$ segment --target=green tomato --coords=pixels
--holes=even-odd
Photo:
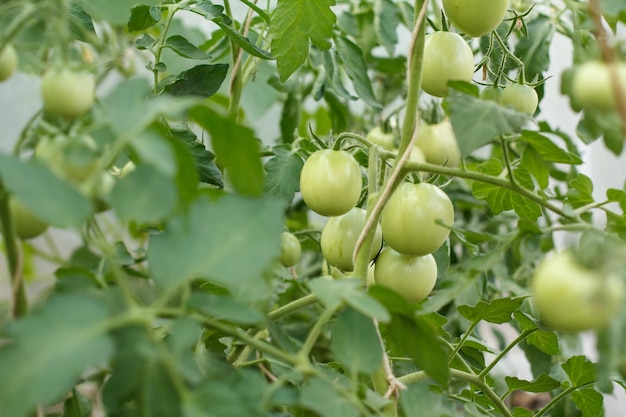
[[[325,149],[314,152],[305,162],[301,172],[300,185],[302,196],[307,206],[317,213],[324,216],[338,216],[346,213],[355,206],[359,199],[362,185],[362,178],[359,164],[351,154],[342,150]]]
[[[0,51],[0,81],[3,81],[9,78],[14,73],[17,68],[18,62],[18,57],[14,47],[10,44],[6,44],[2,51]]]
[[[498,27],[504,18],[509,4],[509,0],[443,0],[443,7],[446,15],[453,25],[462,32],[473,37],[479,37],[488,34]]]
[[[291,233],[287,232],[283,232],[281,236],[281,248],[280,261],[283,266],[288,267],[292,267],[297,264],[301,256],[301,246],[300,242],[296,236]]]
[[[462,37],[455,33],[439,31],[432,34],[427,37],[425,42],[422,72],[422,89],[429,94],[439,97],[444,96],[448,90],[448,82],[454,80],[471,82],[474,71],[474,57],[471,49]]]
[[[501,97],[501,104],[504,106],[512,106],[518,111],[532,115],[535,113],[538,103],[538,95],[534,88],[528,85],[522,84],[511,84],[504,88]]]
[[[95,98],[95,80],[93,75],[87,72],[77,72],[66,69],[51,69],[44,74],[42,81],[42,94],[44,105],[47,111],[69,119],[77,117],[87,112],[91,107]]]
[[[503,89],[500,87],[490,86],[486,86],[480,93],[480,98],[484,100],[491,101],[498,103],[502,102],[501,101],[502,93]]]
[[[371,142],[376,145],[380,146],[385,149],[390,151],[394,149],[394,135],[391,133],[385,133],[380,126],[376,126],[371,131],[367,133],[366,138]]]
[[[416,303],[426,298],[432,291],[435,285],[437,278],[437,265],[434,257],[430,254],[423,256],[413,256],[400,254],[389,247],[385,247],[377,257],[374,268],[374,278],[375,284],[384,286],[398,293],[409,303]]]
[[[408,255],[423,256],[433,252],[439,248],[448,237],[450,230],[436,223],[437,219],[450,226],[454,221],[454,211],[452,203],[444,191],[434,185],[426,183],[413,184],[406,182],[400,184],[389,199],[383,210],[381,224],[383,236],[388,245],[398,252]]]
[[[37,159],[44,160],[51,170],[61,177],[75,184],[80,184],[94,172],[98,165],[98,155],[96,143],[92,137],[87,135],[72,137],[68,137],[60,135],[54,137],[41,137],[35,149],[35,156]]]
[[[619,89],[613,83],[611,73],[610,66],[605,63],[597,61],[588,61],[577,68],[574,73],[572,83],[572,95],[583,108],[596,108],[602,110],[612,110],[617,108],[617,94],[621,94],[626,101],[626,63],[622,62],[615,64],[614,69],[616,71],[619,82]]]
[[[11,213],[15,233],[18,238],[24,240],[36,237],[44,233],[48,228],[48,224],[37,217],[20,202],[16,198],[11,198],[9,202],[9,209]]]
[[[451,124],[448,119],[440,123],[430,125],[422,122],[419,126],[416,141],[416,145],[421,149],[428,163],[450,167],[456,167],[460,165],[461,159],[461,155],[457,140]]]
[[[607,325],[618,313],[623,306],[624,298],[624,287],[621,278],[613,275],[606,276],[599,272],[585,267],[579,263],[571,250],[565,250],[546,258],[538,265],[531,279],[531,288],[534,298],[534,303],[542,319],[547,324],[559,330],[574,332],[601,328]]]
[[[328,220],[323,229],[321,235],[321,249],[324,256],[329,264],[344,271],[352,271],[354,267],[353,260],[353,255],[357,241],[365,225],[366,219],[366,214],[364,210],[356,207],[345,214],[337,217],[332,217]],[[377,224],[373,243],[370,252],[370,260],[374,258],[382,245],[382,233],[380,228]]]

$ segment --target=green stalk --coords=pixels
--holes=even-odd
[[[318,302],[318,300],[315,294],[309,294],[305,296],[295,300],[270,312],[268,316],[270,320],[278,320],[300,309],[314,304]]]
[[[595,384],[596,380],[579,386],[572,385],[557,395],[547,404],[540,410],[533,417],[542,417],[546,413],[559,402],[573,392],[581,388]]]
[[[450,369],[450,376],[454,378],[477,386],[486,396],[490,398],[493,403],[505,417],[514,417],[510,410],[488,384],[480,377],[474,374],[461,371],[454,369]],[[534,416],[538,417],[538,415]]]
[[[502,350],[490,364],[480,372],[479,377],[484,378],[509,351],[526,338],[533,333],[540,329],[536,328],[530,330],[524,331],[514,340]]]
[[[303,345],[298,353],[298,358],[307,358],[313,348],[323,329],[323,328],[336,312],[341,309],[344,305],[340,304],[333,308],[329,308],[323,312],[320,316],[318,320],[309,332],[308,336]]]

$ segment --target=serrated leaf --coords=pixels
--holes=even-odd
[[[516,377],[505,377],[505,381],[510,392],[518,390],[535,393],[546,392],[554,390],[560,387],[560,381],[557,380],[546,374],[541,374],[539,377],[532,381],[523,380]]]
[[[579,156],[560,148],[556,145],[546,136],[534,131],[528,131],[526,130],[522,132],[520,139],[534,148],[544,160],[549,162],[569,164],[574,165],[578,165],[582,164],[582,160]]]
[[[567,192],[565,202],[569,203],[574,208],[581,207],[594,202],[592,193],[593,191],[593,183],[590,178],[583,174],[579,174],[568,182],[569,188]]]
[[[490,301],[490,302],[481,301],[477,305],[473,307],[465,305],[458,307],[458,310],[461,315],[473,323],[477,323],[484,320],[491,323],[502,324],[511,321],[511,316],[515,311],[519,309],[524,299],[523,297],[514,298],[508,297]]]
[[[246,52],[255,57],[267,60],[273,60],[274,58],[271,53],[260,48],[253,44],[248,37],[242,36],[236,29],[231,26],[226,24],[222,21],[217,21],[218,26],[225,32],[228,37],[232,40],[242,49]]]
[[[215,154],[206,149],[204,145],[198,141],[196,135],[189,131],[173,131],[172,133],[175,138],[180,140],[187,148],[193,158],[195,167],[200,181],[220,188],[224,188],[224,184],[221,171],[218,168],[215,162]]]
[[[378,334],[373,321],[355,310],[348,308],[339,314],[332,328],[331,349],[336,358],[342,365],[355,372],[370,374],[379,369],[382,364],[383,352]]]
[[[572,392],[571,397],[575,405],[582,413],[583,417],[595,417],[604,415],[603,398],[602,394],[592,388],[583,388],[583,389]]]
[[[515,47],[515,56],[520,58],[524,63],[525,76],[527,80],[533,80],[536,76],[540,76],[543,72],[547,71],[550,61],[550,47],[555,30],[552,20],[548,16],[540,15],[528,22],[528,37],[522,37]]]
[[[280,81],[285,82],[305,61],[309,53],[309,40],[320,49],[326,50],[330,48],[331,44],[329,40],[337,18],[330,7],[335,5],[335,0],[279,0],[272,16],[269,34],[271,41],[271,51],[276,60]]]
[[[343,68],[348,76],[352,81],[357,94],[365,103],[374,108],[382,108],[375,96],[371,82],[367,72],[367,64],[363,56],[363,53],[360,47],[345,37],[339,36],[336,38],[337,46],[337,51],[344,64]]]
[[[222,116],[208,107],[204,106],[198,106],[190,110],[189,117],[210,133],[213,148],[234,188],[240,193],[248,195],[261,195],[264,183],[264,173],[260,155],[260,146],[254,135],[254,133],[250,128],[240,125],[230,118]]]
[[[399,401],[399,406],[403,411],[405,416],[433,417],[452,416],[456,415],[455,406],[450,399],[431,388],[429,383],[423,382],[409,385],[405,391],[403,391]]]
[[[156,6],[159,2],[156,0],[117,0],[112,2],[109,0],[80,0],[80,2],[88,13],[101,21],[105,21],[114,26],[120,26],[126,24],[128,21],[131,11],[135,5],[142,3],[148,6]]]
[[[479,99],[471,95],[463,94],[454,94],[447,97],[444,102],[457,138],[462,156],[468,155],[473,151],[489,143],[499,135],[516,133],[520,133],[524,124],[530,120],[530,116],[508,108],[502,107],[493,102]]]
[[[323,278],[309,280],[308,284],[312,291],[327,308],[334,308],[342,303],[349,305],[356,310],[363,314],[380,322],[389,322],[390,316],[386,309],[374,298],[365,293],[362,287],[362,280],[354,278],[336,281]]]
[[[8,335],[12,342],[3,346],[0,350],[0,399],[2,416],[23,417],[28,415],[39,405],[49,404],[59,400],[77,383],[82,372],[93,366],[99,366],[109,359],[114,350],[113,340],[107,333],[107,323],[109,312],[105,304],[101,300],[84,293],[69,293],[61,295],[54,295],[35,313],[20,320],[11,328]]]
[[[282,204],[274,200],[248,198],[235,195],[226,195],[215,201],[210,201],[206,198],[199,198],[190,207],[188,213],[178,215],[168,220],[164,233],[152,236],[147,255],[154,280],[162,287],[171,288],[197,276],[208,278],[222,284],[236,294],[264,296],[268,288],[261,276],[266,267],[280,254],[280,235],[282,231]],[[169,256],[173,253],[179,254],[175,257]]]
[[[193,292],[188,301],[188,306],[193,309],[197,310],[206,315],[218,320],[222,320],[240,324],[249,325],[258,324],[263,322],[263,317],[260,312],[254,309],[246,304],[229,297],[201,292]]]
[[[130,17],[128,22],[127,27],[130,32],[139,31],[149,28],[153,26],[161,20],[161,11],[160,7],[145,5],[140,5],[132,8]]]
[[[209,97],[217,92],[225,79],[228,71],[228,64],[202,64],[194,67],[179,74],[173,83],[165,86],[164,91],[174,96],[197,96],[205,98]]]
[[[543,352],[550,355],[557,355],[560,351],[559,343],[558,338],[555,332],[551,331],[539,330],[528,336],[527,341],[528,344],[534,346]]]
[[[66,182],[55,176],[48,167],[35,160],[22,160],[12,156],[0,155],[0,178],[7,189],[13,195],[30,211],[39,218],[49,224],[60,227],[68,227],[77,226],[85,222],[92,213],[93,209],[91,202],[84,196]]]
[[[374,25],[377,37],[381,45],[386,49],[390,56],[393,56],[395,52],[395,47],[398,42],[396,30],[400,23],[398,16],[398,11],[393,3],[389,0],[375,0],[374,5]]]
[[[299,188],[300,173],[304,164],[302,158],[290,150],[290,146],[277,146],[273,148],[274,153],[274,157],[267,161],[264,168],[266,173],[264,189],[264,193],[270,196],[277,197],[288,203],[292,201]]]
[[[299,402],[301,406],[315,412],[321,417],[357,417],[361,415],[358,409],[350,402],[341,395],[333,386],[318,378],[314,377],[309,379],[307,383],[301,389]]]
[[[210,55],[191,43],[184,37],[180,35],[172,35],[165,41],[164,46],[172,50],[180,56],[187,58],[199,60],[210,59],[211,57]]]
[[[568,376],[574,386],[581,386],[595,381],[595,371],[593,363],[588,360],[585,356],[573,356],[564,363],[561,366]]]

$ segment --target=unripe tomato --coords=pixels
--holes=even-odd
[[[503,89],[500,87],[490,86],[486,86],[480,93],[480,98],[484,100],[491,101],[498,103],[500,103],[501,102],[502,92]]]
[[[384,247],[376,260],[374,268],[374,276],[375,284],[387,287],[401,295],[408,303],[415,303],[423,300],[431,293],[435,285],[437,278],[437,265],[433,255],[429,254],[425,256],[413,256],[400,254],[389,247]]]
[[[456,167],[460,165],[461,159],[461,155],[456,137],[451,124],[449,120],[444,120],[443,122],[430,125],[422,122],[419,126],[416,141],[416,145],[421,149],[428,163],[450,167]]]
[[[324,216],[338,216],[348,212],[358,201],[361,193],[362,181],[360,166],[351,154],[342,150],[325,149],[314,152],[305,162],[301,172],[300,185],[302,196],[307,206],[317,213]]]
[[[473,37],[479,37],[488,34],[498,27],[503,20],[509,4],[509,0],[443,0],[443,7],[446,15],[453,25],[462,32]]]
[[[15,71],[17,67],[18,63],[18,57],[16,52],[12,44],[6,44],[2,51],[0,51],[0,81],[3,81],[9,78]]]
[[[474,57],[471,49],[462,37],[457,34],[449,32],[440,31],[432,34],[427,37],[425,42],[422,72],[422,89],[429,94],[439,97],[444,96],[447,92],[448,88],[447,83],[454,80],[470,82],[472,79],[474,71]]]
[[[75,137],[67,137],[59,135],[53,138],[47,137],[41,137],[35,149],[35,157],[45,161],[52,171],[75,184],[81,184],[88,176],[92,174],[98,165],[98,155],[96,143],[92,137],[87,135]]]
[[[590,61],[583,64],[575,70],[572,82],[572,94],[578,103],[584,108],[595,108],[603,110],[611,110],[617,108],[617,94],[621,94],[626,99],[626,63],[622,62],[614,64],[618,75],[619,83],[619,89],[613,85],[609,64],[597,61]]]
[[[538,265],[531,279],[531,288],[534,298],[535,305],[545,323],[559,330],[574,332],[602,328],[613,319],[623,306],[624,298],[624,286],[620,277],[611,275],[607,276],[581,265],[571,251],[565,250],[546,258]]]
[[[366,219],[366,214],[364,210],[356,207],[345,214],[337,217],[331,217],[324,226],[321,236],[321,249],[324,256],[330,265],[345,271],[352,271],[354,266],[352,257],[356,246],[357,241],[365,225]],[[374,258],[382,245],[382,233],[380,227],[377,225],[373,244],[370,253],[370,260]]]
[[[391,133],[385,133],[380,126],[376,126],[371,131],[367,133],[366,138],[371,142],[376,145],[380,146],[387,150],[394,150],[394,135]]]
[[[425,163],[426,162],[426,158],[421,148],[416,145],[414,145],[410,152],[409,158],[409,162],[421,163]]]
[[[536,111],[538,103],[538,95],[534,88],[528,85],[522,84],[511,84],[504,88],[501,97],[501,104],[504,106],[512,106],[518,111],[532,115]]]
[[[87,72],[77,72],[66,69],[51,69],[44,74],[42,82],[42,95],[45,108],[50,112],[66,118],[74,118],[83,114],[89,110],[94,102],[95,94],[95,80],[93,75]]]
[[[301,256],[301,246],[300,242],[296,236],[291,233],[287,232],[283,232],[281,236],[281,250],[280,261],[283,266],[288,267],[292,267],[297,264]]]
[[[383,236],[388,245],[398,252],[409,255],[423,256],[433,252],[442,245],[449,235],[449,229],[436,223],[439,219],[445,224],[451,225],[454,220],[454,210],[451,202],[446,193],[439,188],[431,184],[423,183],[414,184],[406,182],[400,184],[389,199],[383,210],[381,224]]]
[[[24,240],[36,237],[44,233],[48,229],[48,224],[38,218],[20,202],[14,198],[11,198],[9,202],[9,209],[11,213],[16,236],[20,239]]]

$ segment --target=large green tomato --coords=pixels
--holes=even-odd
[[[44,75],[42,81],[42,96],[45,108],[50,112],[66,118],[74,118],[83,114],[89,110],[94,102],[95,94],[95,80],[93,75],[87,72],[78,72],[67,69],[50,69]]]
[[[385,247],[377,257],[374,268],[374,278],[375,284],[387,287],[400,294],[408,303],[415,303],[423,300],[431,293],[435,285],[437,278],[437,265],[433,255],[429,254],[425,256],[413,256],[400,254],[389,247]]]
[[[456,167],[460,165],[461,159],[461,155],[456,137],[449,119],[440,123],[430,125],[422,122],[419,126],[416,141],[416,145],[421,149],[428,163],[450,167]]]
[[[518,111],[532,115],[535,113],[538,103],[538,95],[534,88],[528,85],[522,84],[511,84],[503,89],[500,103],[504,106],[512,106]]]
[[[545,323],[559,330],[574,332],[602,328],[613,319],[623,306],[624,298],[624,288],[622,280],[616,276],[606,276],[597,271],[589,269],[580,264],[571,251],[565,250],[544,259],[537,267],[532,277],[531,286],[535,305]]]
[[[376,145],[380,146],[385,149],[390,151],[394,149],[394,135],[391,133],[385,133],[380,126],[376,126],[371,130],[367,133],[366,138],[371,142]]]
[[[448,82],[454,80],[470,82],[472,79],[474,71],[474,57],[471,49],[465,40],[457,34],[449,32],[440,31],[427,36],[425,43],[422,72],[422,89],[429,94],[439,97],[443,96],[447,93],[448,87]]]
[[[443,5],[446,15],[453,25],[462,32],[473,37],[479,37],[488,34],[498,27],[503,20],[509,4],[509,0],[443,0]]]
[[[302,196],[307,206],[319,214],[325,216],[338,216],[346,213],[355,206],[359,199],[362,185],[361,169],[358,163],[350,153],[340,150],[325,149],[314,152],[306,161],[302,169],[300,179],[300,185]]]
[[[502,102],[501,101],[502,93],[503,89],[501,87],[491,86],[486,86],[480,93],[480,98],[484,100],[491,101],[498,103]]]
[[[414,184],[406,182],[399,185],[392,195],[383,209],[381,224],[383,236],[388,245],[402,254],[417,256],[423,256],[433,252],[439,248],[448,237],[450,230],[436,223],[440,219],[445,225],[451,225],[454,220],[454,211],[452,203],[446,193],[439,188],[431,184],[423,183]]]
[[[9,208],[11,212],[15,233],[18,238],[24,240],[36,237],[44,233],[48,229],[48,224],[41,220],[37,217],[21,203],[12,197],[9,202]]]
[[[323,229],[321,235],[321,249],[324,256],[330,265],[334,266],[344,271],[352,271],[354,267],[353,260],[353,255],[357,241],[365,225],[366,219],[366,215],[364,210],[355,207],[347,213],[338,217],[332,217],[328,220]],[[374,258],[382,246],[382,233],[379,225],[377,225],[373,244],[370,253],[370,260]]]
[[[622,62],[615,64],[615,69],[619,83],[619,89],[613,85],[610,67],[605,63],[597,61],[590,61],[583,64],[575,70],[572,82],[572,94],[579,104],[584,108],[596,108],[602,110],[611,110],[617,108],[617,94],[621,94],[626,101],[626,63]]]
[[[281,250],[280,261],[283,266],[288,267],[292,267],[297,264],[301,256],[301,246],[300,242],[296,236],[291,233],[287,232],[283,232],[281,236]]]
[[[2,51],[0,51],[0,81],[3,81],[9,78],[15,71],[17,67],[18,61],[18,57],[16,52],[12,44],[6,44]]]

